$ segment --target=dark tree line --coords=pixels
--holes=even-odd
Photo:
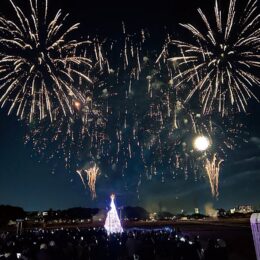
[[[6,225],[10,220],[16,221],[14,220],[18,219],[22,219],[25,218],[26,214],[26,213],[22,208],[18,207],[11,206],[7,205],[0,205],[0,226]]]

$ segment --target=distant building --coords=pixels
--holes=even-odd
[[[195,208],[194,211],[195,214],[200,214],[199,208]]]
[[[252,205],[241,205],[237,207],[236,212],[239,213],[246,214],[254,212],[253,207]]]
[[[44,212],[38,212],[37,216],[38,214],[38,217],[47,216],[48,216],[48,212],[46,211]]]
[[[236,212],[236,208],[232,208],[231,210],[230,208],[230,214],[234,214]]]
[[[218,217],[225,217],[227,214],[226,210],[221,208],[222,209],[218,209]]]

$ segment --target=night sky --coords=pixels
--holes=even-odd
[[[259,208],[260,204],[260,123],[258,115],[260,107],[255,101],[251,101],[247,115],[242,114],[240,119],[247,128],[247,137],[248,143],[241,143],[239,148],[228,152],[228,158],[224,163],[220,173],[220,194],[218,200],[212,198],[207,178],[201,178],[195,182],[193,177],[186,180],[180,178],[162,183],[157,179],[143,181],[139,189],[139,196],[136,192],[136,188],[131,183],[131,179],[137,173],[129,174],[123,180],[114,174],[105,178],[101,176],[97,180],[97,199],[91,200],[89,191],[85,190],[78,176],[61,168],[53,172],[53,165],[38,158],[32,151],[30,146],[24,144],[24,137],[26,129],[20,121],[13,115],[7,117],[5,109],[0,110],[0,204],[8,204],[22,207],[27,210],[61,209],[80,206],[85,207],[107,207],[111,191],[117,195],[117,206],[129,205],[145,207],[148,211],[156,211],[160,207],[164,210],[178,213],[183,209],[189,212],[193,211],[194,207],[199,207],[202,211],[205,205],[211,203],[217,208],[230,208],[243,204],[251,204]],[[158,40],[154,37],[155,45],[161,46],[160,35],[166,29],[171,32],[177,30],[179,22],[188,22],[197,23],[197,16],[196,8],[200,7],[204,10],[212,10],[215,1],[203,0],[183,0],[155,1],[155,3],[147,3],[139,1],[122,1],[121,5],[113,1],[91,1],[75,0],[71,1],[57,0],[49,0],[50,13],[54,13],[60,8],[70,13],[70,21],[82,23],[79,31],[81,36],[97,34],[116,38],[121,29],[123,20],[127,29],[133,32],[142,28],[146,28],[154,35],[158,36]],[[2,0],[0,6],[1,14],[9,17],[13,15],[10,3],[6,0]],[[17,0],[18,5],[23,6],[24,0]],[[125,189],[125,181],[131,184]],[[179,34],[183,31],[178,29]]]

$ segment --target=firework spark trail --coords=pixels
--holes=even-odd
[[[219,179],[220,165],[225,161],[222,159],[218,159],[218,157],[216,153],[212,156],[214,157],[211,159],[206,158],[205,163],[205,168],[209,181],[211,189],[212,196],[217,198],[219,195],[219,189],[218,191],[219,183]]]
[[[79,175],[84,186],[86,189],[86,184],[84,178],[86,176],[88,182],[88,186],[91,193],[92,199],[95,199],[96,197],[96,180],[99,175],[100,175],[100,170],[99,168],[95,163],[94,166],[88,169],[76,170],[77,174]]]
[[[96,198],[96,179],[99,174],[100,176],[100,171],[98,167],[96,166],[98,165],[94,165],[94,166],[86,171],[88,180],[88,185],[90,189],[92,196],[93,199]]]
[[[75,77],[80,77],[89,82],[91,82],[90,78],[79,71],[79,64],[87,69],[91,67],[91,61],[84,55],[82,55],[83,47],[90,43],[87,41],[77,41],[73,39],[69,39],[70,34],[79,28],[78,23],[66,28],[65,23],[68,15],[63,16],[60,9],[54,18],[48,24],[48,0],[45,0],[44,10],[42,15],[38,1],[30,0],[30,8],[31,14],[27,17],[25,13],[11,0],[9,0],[15,12],[18,21],[17,22],[0,17],[0,44],[1,48],[0,57],[0,104],[2,108],[6,103],[10,103],[8,115],[16,108],[16,115],[23,119],[25,113],[29,115],[30,122],[36,117],[42,119],[47,116],[52,120],[53,118],[53,110],[60,106],[65,116],[72,113],[70,99],[78,99],[83,101],[79,91],[73,85]]]
[[[79,176],[86,190],[87,187],[82,173],[82,170],[77,170],[76,172]]]
[[[238,111],[246,111],[247,105],[250,98],[258,99],[252,90],[252,88],[260,85],[260,80],[257,74],[260,64],[260,57],[259,53],[260,43],[260,29],[259,24],[260,16],[257,11],[257,0],[249,0],[243,13],[239,16],[236,10],[236,0],[230,0],[230,3],[226,20],[223,19],[223,12],[219,7],[218,1],[216,0],[214,9],[215,15],[215,24],[211,24],[206,16],[201,9],[197,9],[206,29],[205,33],[190,24],[181,24],[181,26],[187,29],[196,39],[195,43],[184,42],[179,40],[172,40],[171,44],[176,45],[180,50],[182,54],[180,57],[169,58],[169,61],[178,63],[180,71],[178,75],[173,78],[177,81],[177,85],[188,83],[192,84],[193,88],[187,97],[186,101],[189,101],[196,92],[200,93],[201,100],[203,107],[203,113],[207,114],[216,109],[223,116],[229,112],[230,105]]]

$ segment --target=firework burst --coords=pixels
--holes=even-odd
[[[225,20],[224,13],[221,9],[217,0],[216,0],[214,9],[215,13],[214,17],[215,21],[211,23],[202,10],[198,9],[199,14],[203,21],[205,30],[198,29],[191,24],[181,24],[181,26],[187,29],[194,36],[194,43],[190,43],[177,40],[170,41],[179,48],[181,55],[177,57],[170,58],[169,60],[178,64],[179,72],[175,79],[179,81],[176,85],[185,83],[191,85],[192,89],[188,95],[186,101],[190,100],[195,93],[199,92],[204,114],[208,114],[215,110],[224,115],[229,112],[230,105],[238,111],[246,111],[249,98],[257,98],[252,89],[260,85],[260,81],[257,75],[260,65],[260,57],[259,53],[260,43],[260,33],[259,20],[260,16],[257,11],[257,0],[249,0],[244,9],[241,15],[236,11],[236,0],[230,0],[229,8]]]
[[[84,186],[86,189],[86,185],[84,177],[86,176],[87,177],[88,185],[89,188],[91,193],[92,199],[95,199],[96,197],[96,180],[99,175],[100,175],[100,171],[99,167],[95,164],[93,166],[87,169],[77,170],[78,175],[79,175]]]
[[[73,39],[69,39],[70,34],[79,28],[79,23],[70,26],[66,26],[68,15],[63,15],[60,9],[53,19],[49,21],[48,16],[48,0],[46,0],[39,4],[37,0],[29,0],[30,6],[30,15],[28,16],[11,0],[9,0],[16,14],[17,22],[0,17],[0,44],[1,48],[0,57],[0,104],[2,107],[7,103],[9,103],[8,115],[15,109],[17,115],[22,119],[26,118],[28,114],[30,123],[36,117],[41,120],[47,116],[53,121],[53,112],[56,108],[60,108],[63,112],[63,114],[72,113],[72,105],[71,100],[76,99],[84,103],[84,98],[75,86],[75,77],[80,77],[90,83],[91,81],[88,76],[82,73],[82,67],[86,69],[90,67],[90,61],[82,50],[89,41],[78,41]]]
[[[219,178],[220,166],[223,161],[224,161],[223,159],[219,159],[217,158],[217,154],[215,154],[214,153],[213,158],[210,159],[206,158],[205,163],[205,168],[209,181],[211,189],[212,196],[214,197],[218,197],[219,195],[219,189],[218,191],[219,183]]]

